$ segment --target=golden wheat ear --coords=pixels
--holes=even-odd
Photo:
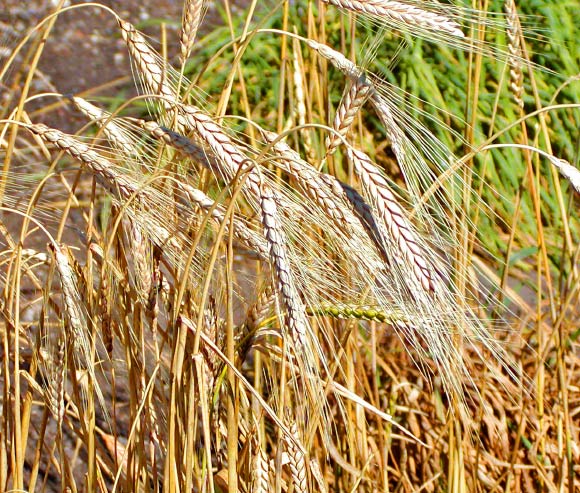
[[[418,28],[424,30],[454,36],[452,37],[464,38],[465,36],[459,24],[447,16],[439,12],[434,12],[421,8],[411,2],[404,2],[388,0],[323,0],[323,2],[348,11],[368,16],[380,22],[383,21],[403,31],[411,31]]]
[[[204,0],[185,0],[183,6],[182,22],[180,34],[181,62],[183,66],[190,56],[203,15],[205,3]]]

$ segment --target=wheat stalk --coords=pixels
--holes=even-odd
[[[410,30],[414,27],[417,27],[462,38],[466,37],[460,27],[456,22],[441,14],[428,11],[413,5],[402,2],[390,0],[322,0],[324,3],[331,4],[337,7],[357,13],[366,15],[383,20],[394,23],[395,27],[402,29]]]

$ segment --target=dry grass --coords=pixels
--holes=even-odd
[[[10,92],[0,125],[2,215],[0,219],[2,373],[0,491],[207,491],[211,492],[496,491],[577,492],[580,470],[578,305],[580,298],[578,233],[574,197],[560,188],[557,171],[578,191],[578,169],[551,149],[549,122],[542,112],[526,115],[528,89],[541,107],[515,1],[505,2],[506,17],[437,2],[325,0],[318,6],[304,1],[304,25],[291,26],[293,2],[286,1],[266,13],[251,1],[243,24],[235,25],[226,1],[231,36],[191,81],[184,76],[187,58],[197,58],[204,1],[185,1],[179,43],[180,70],[175,70],[134,25],[103,6],[118,22],[142,95],[118,101],[114,112],[81,97],[34,93],[35,68],[53,24],[64,12],[44,20],[1,66],[0,81]],[[427,39],[458,38],[468,57],[467,120],[463,136],[450,132],[464,156],[455,156],[387,81],[358,65],[344,44],[354,45],[358,32],[354,17],[341,15],[334,7]],[[504,83],[522,120],[508,123],[519,132],[517,142],[501,141],[503,128],[484,140],[475,133],[485,54],[508,70]],[[521,151],[523,175],[514,196],[512,224],[496,221],[494,204],[487,204],[486,165],[476,174],[476,160],[507,149]],[[260,87],[247,54],[264,36],[281,61],[273,108],[252,101],[252,86]],[[71,136],[47,124],[56,105],[83,114],[91,124]],[[487,222],[505,238],[505,262],[494,260],[482,247]],[[563,219],[554,237],[548,236],[544,198],[552,188]],[[514,248],[536,246],[533,260],[523,266],[511,259]],[[496,48],[484,38],[484,31],[505,33],[508,46]],[[227,68],[224,86],[216,88],[212,72],[215,63]],[[529,137],[526,119],[537,116],[542,139]],[[558,267],[551,260],[564,240],[567,256]],[[521,295],[510,287],[519,278],[533,288]],[[279,15],[282,29],[261,26],[270,15]],[[527,234],[519,222],[535,220],[535,234]],[[342,49],[333,48],[334,28],[342,34]],[[533,156],[544,157],[552,165],[543,171]],[[400,171],[390,177],[385,162]],[[500,113],[498,92],[494,114]]]

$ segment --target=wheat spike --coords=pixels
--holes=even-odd
[[[160,196],[154,194],[152,190],[148,188],[142,189],[139,184],[130,178],[119,173],[111,162],[100,155],[83,143],[68,135],[42,124],[29,125],[30,130],[44,140],[56,146],[84,164],[92,172],[103,187],[122,202],[134,197],[133,206],[133,212],[140,212],[138,205],[144,205],[143,209],[147,216],[141,219],[141,225],[146,228],[156,244],[163,249],[169,248],[174,254],[179,254],[182,250],[181,245],[177,242],[174,234],[167,230],[159,217],[147,215],[157,210],[152,204],[160,205]]]
[[[263,448],[260,442],[260,437],[258,432],[254,432],[251,439],[252,447],[251,468],[252,492],[259,493],[267,493],[270,489],[269,466],[267,457]]]
[[[336,223],[339,228],[344,229],[350,232],[357,221],[350,211],[346,202],[341,197],[340,186],[336,187],[333,182],[332,177],[328,179],[323,178],[324,174],[319,172],[303,160],[298,153],[297,153],[278,137],[275,133],[262,130],[267,142],[272,143],[272,148],[281,159],[277,161],[284,165],[286,170],[290,172],[295,178],[308,196],[317,202],[328,214]]]
[[[47,142],[51,143],[88,166],[93,171],[100,182],[105,188],[116,196],[120,195],[128,198],[134,193],[138,193],[138,187],[125,177],[115,171],[113,165],[104,158],[83,143],[64,133],[43,124],[35,124],[28,127],[32,132],[40,137]]]
[[[49,243],[48,247],[54,258],[61,285],[64,311],[67,323],[65,325],[64,337],[66,342],[65,347],[74,347],[74,356],[90,376],[100,404],[106,413],[106,408],[103,395],[97,383],[92,353],[93,341],[90,329],[89,320],[86,315],[85,308],[78,289],[77,277],[70,263],[68,254],[63,251],[66,247],[53,243]],[[59,419],[62,412],[59,404],[58,411]],[[62,396],[62,389],[57,389]]]
[[[260,204],[264,233],[268,243],[271,262],[276,275],[278,288],[286,313],[286,322],[292,337],[301,348],[308,348],[307,336],[309,331],[305,308],[296,289],[294,278],[288,258],[285,236],[282,229],[273,192],[269,186],[263,184],[260,188]]]
[[[119,18],[118,23],[121,29],[122,36],[126,43],[139,71],[145,79],[146,85],[150,88],[152,93],[160,95],[172,101],[177,99],[175,93],[167,81],[168,74],[164,63],[160,60],[158,55],[149,45],[145,39],[135,28],[132,24]]]
[[[183,7],[182,22],[180,36],[181,60],[182,65],[189,58],[203,14],[204,0],[186,0]]]
[[[508,59],[510,78],[509,86],[513,94],[514,99],[520,108],[524,107],[523,96],[523,89],[522,52],[520,38],[521,28],[515,2],[514,0],[506,0],[504,4],[504,8],[507,14],[507,22],[508,50]]]
[[[393,23],[396,28],[407,29],[411,29],[417,27],[454,36],[460,38],[464,38],[465,36],[460,27],[456,22],[441,14],[428,11],[415,6],[402,2],[390,0],[323,0],[323,2],[347,10],[357,13],[366,15]]]
[[[299,438],[298,431],[296,424],[292,423],[289,427],[289,430],[293,437],[291,437],[284,435],[285,442],[287,447],[289,459],[289,465],[295,490],[298,493],[305,493],[308,491],[306,462],[304,454],[296,445],[296,442],[301,443]]]
[[[139,224],[132,221],[125,221],[124,226],[127,233],[127,237],[129,244],[129,249],[132,255],[132,262],[134,270],[134,279],[136,291],[146,307],[153,285],[152,245],[145,235]]]
[[[386,311],[380,307],[364,305],[329,304],[308,307],[307,310],[308,315],[323,315],[330,316],[341,319],[354,319],[393,324],[398,323],[405,324],[409,324],[408,318],[403,311],[397,310]]]
[[[320,172],[301,159],[299,155],[284,142],[278,139],[276,134],[262,130],[268,142],[273,143],[273,148],[281,159],[276,162],[284,165],[284,169],[292,174],[306,194],[317,203],[338,227],[348,246],[355,250],[362,242],[366,243],[365,232],[383,257],[387,256],[371,209],[361,196],[351,187],[328,174]]]
[[[551,156],[550,161],[553,166],[557,168],[562,176],[568,180],[576,192],[580,193],[580,170],[565,160]]]
[[[233,141],[211,117],[195,106],[189,105],[176,105],[172,107],[177,111],[178,128],[183,129],[184,133],[193,131],[200,137],[211,150],[220,166],[216,171],[220,172],[226,179],[231,180],[240,172],[246,172],[248,176],[245,181],[243,190],[248,198],[253,201],[259,196],[260,178],[256,169],[253,169],[254,161],[244,154]],[[178,131],[172,131],[153,122],[145,122],[140,124],[155,136],[188,154],[200,156],[199,149]]]
[[[216,203],[204,193],[184,183],[178,183],[177,188],[182,191],[189,201],[206,212],[210,213],[212,218],[219,224],[226,220],[226,211],[224,207]],[[256,252],[262,260],[269,260],[269,254],[268,247],[265,240],[247,226],[243,220],[235,216],[233,223],[233,234],[240,242],[251,250]],[[226,228],[226,234],[229,234],[229,224]]]
[[[354,81],[346,91],[337,109],[333,124],[333,128],[340,135],[332,134],[327,138],[326,147],[327,145],[327,154],[333,154],[342,141],[346,136],[356,116],[369,96],[372,89],[371,85],[367,83],[365,74],[364,73]]]
[[[425,251],[420,245],[425,242],[419,238],[412,225],[407,218],[404,210],[399,204],[395,196],[391,191],[386,181],[367,155],[361,151],[349,148],[347,153],[354,166],[355,171],[359,177],[368,197],[374,204],[391,237],[394,241],[399,252],[409,263],[417,280],[426,291],[435,291],[437,285],[435,271]]]
[[[125,134],[124,130],[111,119],[110,113],[98,107],[79,97],[71,97],[76,108],[102,128],[106,136],[113,146],[129,157],[133,157],[138,155],[138,150],[131,139]]]

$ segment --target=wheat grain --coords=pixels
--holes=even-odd
[[[392,22],[396,28],[410,30],[416,27],[461,38],[465,37],[460,27],[456,22],[441,14],[428,11],[413,5],[402,2],[390,0],[321,0],[324,2],[356,13],[368,15],[374,18],[378,18],[387,22]]]

